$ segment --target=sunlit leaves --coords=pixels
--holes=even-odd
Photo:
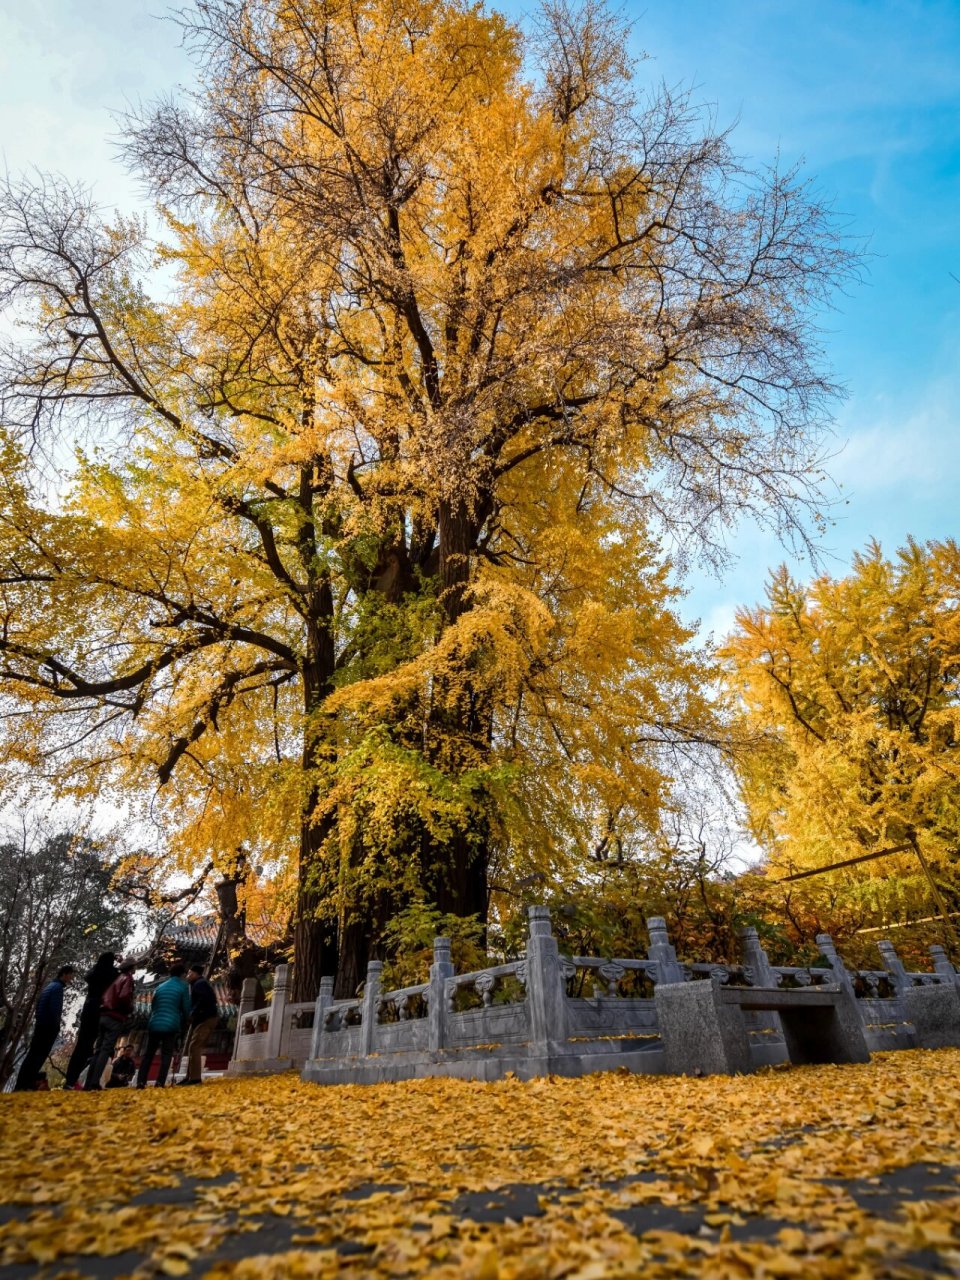
[[[838,579],[824,575],[803,587],[781,569],[771,578],[766,606],[738,614],[738,628],[726,645],[730,683],[741,698],[748,723],[759,739],[757,749],[743,758],[743,786],[756,833],[770,853],[774,866],[785,871],[826,865],[879,849],[906,846],[901,854],[862,864],[858,871],[845,873],[850,895],[894,918],[936,910],[913,844],[914,840],[949,886],[955,875],[960,816],[957,798],[960,762],[957,745],[960,722],[960,551],[952,540],[921,545],[911,541],[891,558],[875,543],[854,558],[851,574]]]
[[[5,1261],[38,1263],[80,1254],[114,1254],[133,1248],[168,1275],[188,1261],[213,1280],[267,1276],[435,1276],[512,1280],[575,1276],[732,1277],[818,1275],[840,1278],[909,1275],[908,1254],[932,1249],[946,1275],[957,1265],[957,1050],[880,1055],[866,1066],[800,1068],[735,1078],[685,1079],[614,1075],[492,1083],[429,1080],[400,1085],[320,1089],[287,1077],[219,1083],[192,1091],[13,1097],[0,1110],[5,1159],[0,1175],[0,1198],[29,1212],[0,1226]],[[846,1179],[862,1180],[921,1161],[943,1168],[940,1196],[907,1203],[902,1212],[869,1212],[851,1197]],[[511,1185],[539,1187],[541,1216],[479,1223],[453,1205],[464,1193],[479,1193],[478,1204],[509,1203]],[[200,1177],[192,1205],[129,1205],[134,1195]],[[635,1235],[618,1215],[653,1205],[694,1212]],[[291,1243],[278,1255],[263,1254],[253,1230],[261,1215],[290,1224]],[[230,1250],[245,1260],[203,1264],[225,1232],[242,1234]],[[345,1240],[360,1253],[337,1253]]]

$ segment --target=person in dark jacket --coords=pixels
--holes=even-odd
[[[64,991],[73,979],[75,972],[74,966],[64,965],[59,969],[55,978],[43,988],[36,1010],[34,1030],[27,1053],[19,1069],[15,1089],[19,1091],[31,1091],[35,1089],[44,1062],[52,1049],[59,1034],[63,1009]]]
[[[171,1059],[179,1038],[188,1025],[190,1017],[190,988],[184,979],[185,965],[177,963],[170,968],[170,976],[156,988],[153,997],[151,1014],[148,1026],[148,1035],[137,1078],[137,1089],[145,1088],[154,1057],[160,1049],[160,1066],[156,1084],[158,1088],[165,1085]]]
[[[134,983],[133,974],[137,964],[133,959],[120,961],[120,974],[107,989],[101,1000],[98,1038],[85,1082],[84,1091],[98,1091],[101,1087],[100,1082],[106,1067],[115,1050],[117,1041],[131,1021],[134,1005]]]
[[[183,1085],[201,1084],[202,1080],[202,1055],[211,1035],[219,1021],[219,1016],[216,996],[212,986],[203,976],[203,966],[194,963],[187,972],[187,980],[191,988],[190,1032],[186,1050],[188,1062],[185,1078],[179,1083]]]
[[[128,1087],[131,1082],[136,1071],[137,1066],[133,1051],[132,1045],[126,1043],[113,1060],[110,1076],[106,1088],[115,1088]]]
[[[69,1090],[75,1086],[80,1075],[92,1056],[99,1031],[100,1010],[103,995],[119,975],[115,953],[108,952],[100,955],[94,966],[84,976],[87,989],[79,1020],[75,1044],[66,1071],[64,1087]]]

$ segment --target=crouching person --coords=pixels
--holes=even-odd
[[[134,1057],[132,1044],[125,1044],[112,1062],[111,1073],[106,1085],[107,1088],[121,1088],[129,1086],[136,1070],[136,1062]]]
[[[184,978],[185,966],[180,962],[171,967],[169,977],[156,988],[153,997],[146,1044],[142,1057],[137,1079],[137,1089],[145,1088],[152,1064],[158,1050],[160,1054],[160,1066],[156,1082],[157,1088],[165,1085],[172,1057],[179,1039],[189,1022],[190,1014],[190,989]]]

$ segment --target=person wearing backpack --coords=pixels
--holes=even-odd
[[[104,993],[100,1010],[99,1034],[84,1086],[84,1091],[99,1091],[101,1087],[101,1078],[114,1052],[117,1041],[131,1020],[134,1004],[134,990],[133,973],[136,967],[135,961],[127,959],[120,962],[119,975]]]
[[[190,989],[184,978],[185,966],[179,962],[171,966],[168,978],[157,986],[154,992],[146,1046],[142,1056],[136,1084],[137,1090],[145,1088],[154,1057],[159,1049],[160,1053],[160,1065],[155,1087],[161,1088],[165,1085],[170,1064],[177,1041],[189,1023],[191,1006]]]

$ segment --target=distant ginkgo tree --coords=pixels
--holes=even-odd
[[[763,606],[741,610],[725,651],[729,681],[753,734],[754,749],[741,757],[740,776],[754,831],[778,876],[845,863],[822,882],[831,890],[871,902],[879,919],[901,919],[957,907],[960,888],[960,547],[953,541],[909,542],[891,557],[875,541],[854,557],[850,573],[842,577],[821,576],[806,585],[781,568],[772,575]]]

